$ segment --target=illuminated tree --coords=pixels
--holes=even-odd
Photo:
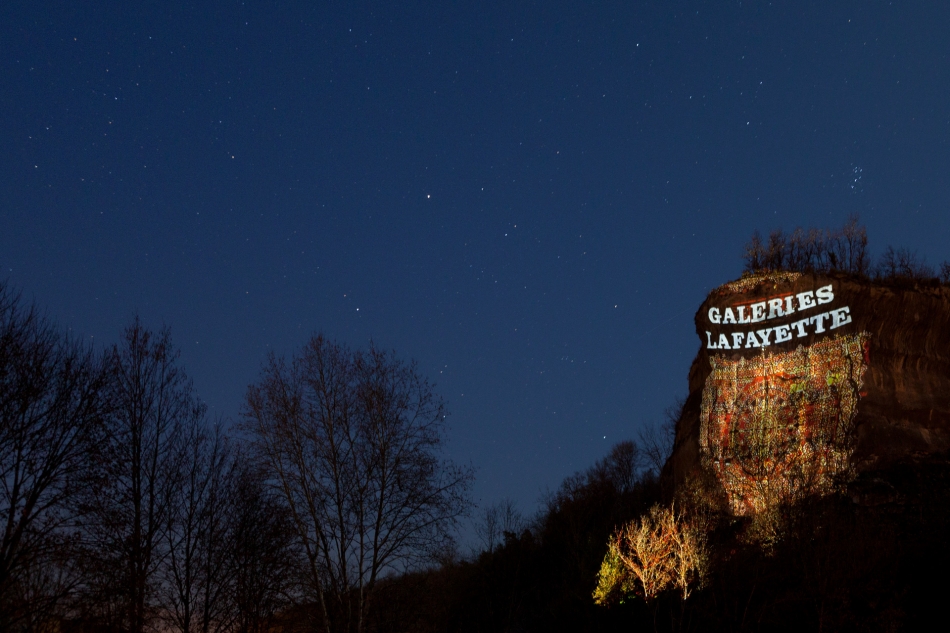
[[[640,595],[649,602],[667,589],[674,588],[681,592],[683,600],[687,599],[694,587],[700,584],[705,573],[708,558],[704,534],[672,508],[655,505],[642,518],[630,522],[618,529],[608,542],[608,550],[599,572],[598,585],[593,595],[596,604],[607,604],[617,599],[621,602],[632,595]]]

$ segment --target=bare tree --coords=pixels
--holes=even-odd
[[[296,592],[299,558],[293,521],[286,505],[275,491],[267,486],[261,474],[250,467],[240,463],[233,479],[229,545],[230,559],[227,568],[232,576],[231,599],[233,630],[239,633],[264,633],[269,630],[273,616],[289,604]]]
[[[233,575],[227,564],[231,557],[230,515],[235,499],[231,489],[235,465],[229,443],[219,424],[207,429],[203,419],[194,419],[186,430],[184,448],[186,455],[181,482],[169,513],[166,533],[168,553],[164,568],[164,600],[171,626],[184,633],[207,633],[229,629],[234,614],[229,601],[233,592]]]
[[[747,244],[744,251],[745,269],[750,272],[754,272],[764,268],[766,250],[761,237],[760,233],[756,230]]]
[[[859,217],[855,214],[851,214],[846,223],[837,234],[838,238],[835,248],[835,254],[839,264],[840,270],[865,277],[870,272],[870,258],[867,251],[868,242],[866,228],[860,224]]]
[[[877,268],[876,273],[878,278],[889,279],[919,280],[932,278],[936,276],[935,271],[915,252],[905,248],[895,249],[889,246],[882,255]]]
[[[686,399],[679,398],[664,411],[664,419],[658,424],[654,423],[641,428],[638,434],[640,446],[648,466],[655,476],[659,476],[667,460],[672,453],[674,447],[676,431],[676,425],[682,414]]]
[[[99,469],[99,483],[90,501],[97,520],[88,528],[99,564],[95,587],[99,592],[100,603],[107,607],[111,597],[121,627],[133,633],[140,633],[154,617],[157,574],[168,554],[169,530],[175,519],[174,507],[184,471],[183,431],[204,416],[204,407],[197,401],[190,381],[176,364],[178,354],[166,329],[156,334],[147,330],[137,319],[126,330],[121,344],[112,350],[115,373],[112,395],[114,408],[109,420],[109,435],[95,453]]]
[[[771,270],[783,270],[786,266],[786,261],[787,247],[785,234],[779,228],[770,233],[766,250],[765,268]]]
[[[857,215],[851,214],[842,229],[824,231],[814,228],[806,230],[798,228],[788,236],[779,230],[771,232],[766,245],[757,230],[746,245],[743,256],[746,271],[751,272],[770,270],[787,270],[803,272],[845,272],[862,276],[869,275],[871,261],[867,249],[867,234]]]
[[[792,269],[797,270],[814,269],[814,254],[810,237],[802,228],[797,228],[788,238],[788,243],[787,266]]]
[[[308,561],[308,586],[322,613],[326,631],[362,631],[365,614],[378,579],[386,572],[410,567],[442,545],[469,504],[467,495],[472,473],[441,458],[445,413],[444,405],[415,367],[373,346],[364,352],[354,352],[317,335],[290,362],[271,356],[258,383],[249,388],[245,413],[246,427],[253,435],[256,452],[289,506],[300,544]]]
[[[56,331],[32,306],[24,306],[19,296],[0,284],[0,630],[12,630],[17,625],[50,615],[52,608],[73,586],[76,578],[64,553],[70,543],[78,508],[78,495],[85,481],[85,457],[98,438],[105,405],[103,391],[109,374],[104,360]]]
[[[475,525],[475,532],[482,546],[482,550],[491,553],[507,539],[518,535],[525,527],[525,521],[515,502],[508,497],[499,502],[484,508],[478,521]]]
[[[638,480],[643,459],[639,446],[633,440],[625,440],[614,445],[606,457],[596,463],[590,472],[594,477],[611,483],[619,493],[625,493],[633,489]]]

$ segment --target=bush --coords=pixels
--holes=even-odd
[[[845,273],[864,278],[872,277],[879,281],[914,282],[935,280],[938,276],[937,271],[915,252],[905,248],[896,249],[889,246],[875,264],[868,252],[866,227],[860,224],[857,216],[853,214],[842,228],[834,230],[806,229],[798,228],[789,235],[778,229],[771,232],[766,240],[756,231],[745,246],[743,256],[745,273],[757,273],[771,271],[787,271],[807,273]],[[950,262],[945,262],[940,266],[939,279],[943,284],[950,285]]]

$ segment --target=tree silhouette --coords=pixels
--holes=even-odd
[[[290,362],[272,355],[265,365],[260,380],[248,390],[244,427],[251,433],[257,458],[290,509],[296,534],[308,564],[307,585],[312,599],[319,605],[325,631],[363,631],[365,614],[380,575],[415,565],[450,537],[449,530],[469,506],[467,495],[472,473],[440,458],[445,416],[444,404],[416,368],[373,346],[365,351],[354,351],[315,335]]]
[[[186,467],[185,430],[201,421],[205,409],[194,395],[191,382],[176,364],[178,354],[166,329],[156,334],[146,329],[137,319],[126,329],[121,344],[112,349],[115,376],[112,387],[112,413],[108,420],[108,436],[95,451],[99,481],[89,502],[96,518],[87,528],[98,564],[92,585],[97,591],[100,605],[113,613],[107,615],[131,633],[141,633],[153,618],[156,605],[158,573],[169,553],[170,533],[176,522],[176,505]]]
[[[86,482],[86,456],[100,437],[102,416],[107,404],[102,394],[108,381],[108,369],[102,358],[57,332],[33,307],[24,305],[19,296],[0,282],[0,630],[10,630],[17,621],[30,621],[48,614],[76,581],[70,549],[73,542],[71,534],[79,516],[78,498]]]

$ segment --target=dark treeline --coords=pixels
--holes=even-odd
[[[857,216],[851,216],[844,226],[836,230],[806,229],[798,228],[789,234],[779,230],[772,231],[766,240],[756,231],[745,247],[744,254],[745,271],[749,272],[784,270],[802,272],[839,272],[886,282],[940,282],[950,285],[950,262],[943,262],[937,270],[928,264],[925,259],[913,251],[903,248],[896,249],[888,246],[875,262],[868,249],[868,240],[865,226],[861,225]]]
[[[677,590],[665,591],[649,602],[638,596],[608,607],[595,606],[592,596],[609,535],[618,525],[642,515],[664,495],[651,471],[640,471],[629,488],[611,467],[622,444],[592,469],[567,480],[535,519],[517,533],[507,532],[501,544],[468,560],[447,562],[441,567],[392,579],[379,592],[388,605],[372,623],[377,631],[464,632],[579,631],[583,632],[678,631],[881,631],[922,630],[943,614],[941,570],[950,562],[950,547],[944,537],[950,527],[950,455],[935,455],[860,476],[841,493],[785,507],[772,519],[782,538],[767,544],[750,537],[753,520],[720,515],[709,538],[710,566],[704,582],[685,601]],[[681,496],[676,502],[687,506],[689,500]]]
[[[542,631],[589,631],[630,630],[631,623],[651,617],[643,604],[631,603],[612,610],[597,607],[591,597],[608,539],[615,527],[641,514],[660,499],[660,486],[654,470],[642,470],[637,443],[629,441],[617,444],[605,458],[586,471],[570,477],[545,501],[539,514],[529,521],[515,520],[507,527],[500,521],[495,541],[482,537],[482,550],[470,558],[445,561],[439,567],[392,579],[381,592],[388,604],[374,623],[378,631],[455,631],[459,632]],[[480,518],[483,529],[493,514],[508,514],[508,501],[483,510]]]
[[[467,511],[471,472],[439,457],[445,417],[443,404],[413,365],[375,347],[354,351],[317,335],[293,358],[270,357],[250,391],[235,430],[211,419],[182,368],[168,330],[151,331],[135,319],[116,346],[95,351],[62,332],[12,290],[0,284],[0,632],[99,631],[139,633],[152,630],[211,633],[263,633],[279,619],[293,618],[301,630],[336,632],[370,630],[368,615],[380,606],[376,597],[381,581],[396,572],[416,568],[449,545],[458,518]]]

